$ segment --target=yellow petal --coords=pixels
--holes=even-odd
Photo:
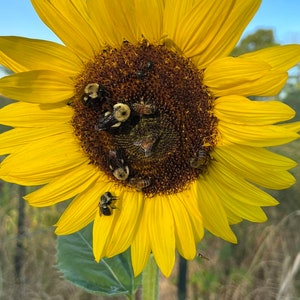
[[[19,73],[4,77],[0,79],[0,90],[6,97],[31,103],[52,103],[65,102],[74,95],[74,85],[72,80],[63,74],[53,71],[36,70],[32,71]]]
[[[98,181],[91,186],[80,194],[72,201],[64,212],[61,216],[59,220],[55,225],[57,227],[55,233],[59,235],[71,234],[81,229],[93,221],[96,215],[99,215],[99,207],[98,207],[101,195],[107,191],[112,189],[113,183],[102,182],[100,178]],[[101,230],[97,234],[101,236]],[[113,219],[110,215],[108,219]],[[112,214],[113,217],[116,214]],[[103,228],[103,232],[105,231]]]
[[[107,10],[104,1],[96,0],[87,0],[86,2],[90,16],[96,29],[95,32],[99,40],[103,45],[107,44],[113,47],[119,47],[123,41],[122,36],[118,29],[115,26],[112,19]]]
[[[145,204],[145,208],[147,216],[148,224],[148,229],[150,238],[151,248],[156,261],[163,275],[167,277],[170,275],[175,263],[175,241],[174,222],[173,217],[168,198],[161,196],[155,196],[152,198],[146,199]]]
[[[102,48],[94,32],[93,27],[91,24],[91,20],[89,20],[85,1],[65,0],[30,0],[39,16],[42,20],[64,43],[67,47],[72,49],[78,56],[84,60],[88,60]]]
[[[282,124],[278,125],[286,129],[287,130],[294,132],[299,132],[300,130],[300,122],[292,122],[294,123]]]
[[[215,182],[219,181],[219,186],[224,192],[228,192],[231,198],[246,204],[257,206],[270,206],[277,205],[278,201],[273,198],[273,197],[235,174],[222,164],[224,163],[214,161],[210,168],[209,176],[206,176],[206,178],[210,177],[214,178]]]
[[[198,207],[202,213],[203,219],[203,224],[205,228],[215,235],[233,243],[237,243],[237,238],[229,226],[227,216],[220,200],[218,196],[213,189],[210,184],[205,178],[209,176],[204,176],[197,180],[197,184],[195,186],[198,197]]]
[[[146,265],[147,261],[148,261],[151,250],[150,246],[149,233],[147,223],[147,218],[145,214],[145,210],[143,210],[140,222],[138,228],[138,229],[134,238],[131,247],[131,259],[135,277],[136,276],[139,275],[143,270]]]
[[[163,1],[159,0],[135,0],[135,6],[137,23],[144,37],[151,43],[157,43],[161,38],[163,34],[162,32],[163,28],[163,12],[164,10]]]
[[[107,0],[102,0],[105,4],[108,14],[111,18],[114,25],[121,34],[122,38],[132,43],[132,44],[136,44],[138,40],[142,39],[142,35],[140,29],[137,25],[134,4],[134,0],[115,1]]]
[[[117,201],[118,208],[114,209],[112,215],[106,216],[102,214],[99,214],[99,208],[95,216],[93,227],[93,251],[95,259],[98,263],[104,256],[107,256],[107,245],[115,229],[116,223],[120,215],[119,205],[120,207],[122,202]],[[108,184],[106,190],[106,191],[110,191],[114,196],[115,194],[118,198],[121,193],[121,189],[112,190],[113,185]]]
[[[217,190],[217,192],[227,213],[229,213],[234,216],[238,216],[234,218],[234,223],[235,225],[236,221],[240,222],[239,218],[250,221],[251,222],[261,223],[267,221],[267,217],[265,213],[262,208],[256,206],[243,203],[231,198],[230,193],[229,194],[227,189],[226,191]],[[215,187],[217,183],[212,180],[212,186],[214,186]]]
[[[204,84],[208,86],[211,92],[217,97],[229,95],[258,96],[273,96],[278,94],[285,83],[288,76],[286,72],[282,71],[274,70],[267,63],[255,61],[251,59],[247,59],[239,57],[234,58],[232,57],[227,57],[225,58],[219,59],[210,64],[206,69],[204,73]]]
[[[19,152],[21,148],[27,144],[41,139],[42,138],[46,138],[49,136],[60,134],[66,131],[67,126],[61,125],[57,127],[41,128],[27,129],[29,128],[17,128],[7,131],[0,135],[0,155],[11,153],[15,153]]]
[[[94,184],[101,176],[100,172],[96,167],[92,165],[87,163],[86,165],[81,165],[58,177],[45,186],[25,196],[24,199],[29,202],[30,205],[38,207],[49,206],[70,199],[80,193],[84,191]]]
[[[226,122],[230,123],[250,125],[267,125],[276,123],[291,119],[295,116],[295,111],[287,105],[281,102],[277,101],[269,101],[265,102],[261,101],[252,101],[244,97],[235,95],[219,97],[215,102],[214,109],[214,115],[219,119]]]
[[[185,202],[189,201],[189,199],[180,197],[180,194],[176,195],[170,195],[169,198],[170,207],[173,215],[175,228],[176,243],[176,247],[181,255],[186,259],[193,259],[196,254],[196,246],[195,237],[193,231],[192,225],[190,221],[190,217],[189,212],[186,207]]]
[[[193,229],[195,242],[197,243],[197,242],[201,241],[204,235],[204,229],[202,213],[198,208],[198,196],[194,186],[196,182],[192,183],[190,187],[186,188],[184,191],[180,192],[180,196],[179,194],[180,199],[185,199],[184,204],[185,207],[189,214],[191,224]],[[185,200],[188,199],[188,201]]]
[[[210,46],[213,40],[218,37],[219,31],[230,14],[234,5],[235,0],[220,1],[218,2],[207,0],[203,0],[201,1],[197,1],[190,11],[177,25],[177,29],[173,38],[175,43],[181,50],[185,56],[192,57],[200,53],[204,56],[202,60],[208,60],[212,52]],[[226,38],[222,36],[222,40]]]
[[[206,179],[211,187],[216,193],[220,199],[222,204],[226,211],[231,211],[233,216],[235,215],[247,220],[254,222],[263,222],[267,220],[266,216],[262,209],[258,205],[261,200],[257,194],[251,201],[249,201],[251,197],[247,194],[247,189],[243,189],[243,185],[233,186],[228,186],[228,180],[224,181],[224,176],[219,177],[220,172],[214,168],[212,171],[210,168],[210,176],[207,176]],[[270,205],[277,205],[276,199],[271,202],[274,203]],[[267,199],[272,196],[266,195]],[[234,180],[229,183],[234,184]]]
[[[232,124],[223,121],[219,121],[218,125],[218,129],[220,133],[222,138],[232,143],[256,147],[262,147],[275,146],[287,143],[299,138],[298,134],[287,129],[282,126],[276,125],[253,126]]]
[[[241,55],[242,58],[250,59],[267,62],[273,69],[281,71],[286,71],[297,64],[300,60],[300,45],[285,45],[281,46],[278,46],[267,48],[249,53]]]
[[[228,223],[231,225],[237,224],[243,221],[243,219],[235,213],[227,208],[226,205],[223,205],[223,207],[228,219]]]
[[[226,19],[224,20],[222,25],[216,33],[216,35],[210,42],[207,46],[207,48],[202,48],[193,58],[193,60],[197,66],[201,69],[206,67],[214,60],[220,57],[224,57],[230,53],[240,38],[246,27],[255,14],[261,4],[261,0],[236,0],[233,7]],[[220,3],[215,2],[217,6]],[[218,23],[219,21],[215,21]]]
[[[101,258],[105,256],[105,247],[108,239],[111,234],[112,234],[117,217],[119,213],[117,210],[116,213],[115,213],[110,216],[100,216],[98,212],[94,215],[90,216],[92,220],[94,217],[93,232],[93,252],[96,262],[100,262]]]
[[[71,107],[64,105],[44,105],[34,104],[28,103],[18,102],[6,106],[0,110],[0,120],[1,124],[14,127],[23,127],[28,128],[32,127],[36,128],[41,127],[48,127],[50,128],[59,124],[71,122],[70,121],[73,115],[73,110]]]
[[[181,22],[185,15],[190,12],[194,4],[194,0],[176,1],[178,0],[168,0],[163,2],[165,2],[165,7],[163,19],[163,32],[167,35],[168,39],[172,39],[173,41],[176,31],[178,30],[178,26]]]
[[[118,218],[114,227],[114,230],[109,239],[106,250],[106,256],[111,257],[121,253],[128,249],[130,246],[137,230],[139,226],[141,214],[143,207],[144,198],[142,193],[129,191],[124,190],[122,194],[119,197],[122,201],[116,203],[117,208],[120,210],[120,214]]]
[[[0,67],[1,65],[8,69],[13,71],[14,72],[20,72],[27,71],[27,69],[21,64],[17,62],[13,59],[8,56],[1,51],[0,52]]]
[[[214,159],[225,164],[232,170],[244,178],[263,187],[274,189],[283,189],[288,188],[295,183],[295,179],[289,172],[285,171],[286,167],[283,170],[281,165],[276,160],[272,166],[273,159],[263,155],[256,162],[256,158],[257,150],[264,150],[264,149],[249,147],[241,145],[233,145],[229,146],[217,147],[213,154]],[[287,159],[284,163],[288,165],[288,167],[294,167],[297,163]],[[278,164],[280,168],[276,167]]]
[[[1,163],[0,174],[0,178],[6,181],[16,183],[22,185],[37,185],[44,184],[78,166],[88,162],[88,158],[83,153],[80,147],[74,137],[72,131],[71,131],[44,138],[26,145],[20,149],[18,153],[11,154]]]
[[[235,160],[238,156],[243,163],[249,162],[247,165],[252,165],[258,168],[262,168],[267,169],[272,171],[279,170],[287,170],[293,168],[298,164],[296,162],[286,157],[263,148],[251,147],[244,145],[232,144],[228,144],[216,147],[213,156],[214,156],[216,151],[216,155],[221,155],[220,152],[225,155],[230,156],[235,156]]]
[[[19,37],[8,37],[2,36],[0,39],[0,64],[1,64],[14,72],[23,72],[33,70],[50,70],[62,73],[63,74],[73,75],[79,72],[82,67],[80,60],[67,48],[61,45],[52,42]]]

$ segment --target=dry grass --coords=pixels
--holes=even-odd
[[[272,300],[285,300],[300,299],[300,251],[299,247],[300,243],[300,236],[298,232],[298,228],[300,223],[300,210],[289,215],[276,225],[255,225],[247,224],[243,225],[239,232],[243,236],[239,236],[240,244],[236,245],[230,245],[226,244],[222,241],[216,241],[209,237],[204,249],[205,255],[209,257],[209,261],[201,259],[191,262],[189,266],[189,274],[190,282],[188,299],[219,300],[238,300],[242,299],[247,300]]]
[[[292,299],[296,295],[295,284],[295,277],[299,268],[291,273],[296,257],[300,255],[300,249],[296,249],[295,246],[300,244],[300,238],[297,229],[300,219],[300,211],[291,214],[284,219],[277,225],[266,227],[260,234],[260,230],[254,233],[258,238],[252,255],[242,262],[242,266],[246,271],[237,282],[231,279],[227,282],[223,299],[229,299],[233,300],[242,299]]]

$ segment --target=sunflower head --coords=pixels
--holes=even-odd
[[[43,21],[58,35],[64,45],[45,41],[15,37],[0,37],[0,63],[12,70],[14,74],[0,79],[0,93],[19,101],[3,108],[0,112],[0,122],[14,128],[0,136],[0,154],[9,154],[1,164],[0,179],[24,185],[45,185],[24,198],[33,206],[45,206],[73,199],[57,223],[56,233],[61,235],[75,232],[93,222],[93,252],[97,262],[103,257],[112,257],[130,248],[135,276],[142,271],[151,252],[164,275],[169,276],[174,265],[176,248],[185,259],[193,259],[196,254],[196,243],[203,239],[204,228],[217,236],[234,243],[237,239],[229,226],[245,219],[254,222],[266,221],[266,217],[261,207],[274,205],[278,202],[259,188],[283,189],[292,185],[295,178],[287,171],[295,165],[294,161],[265,149],[298,139],[299,123],[282,124],[294,116],[294,111],[279,101],[260,102],[249,100],[247,96],[276,96],[286,82],[288,69],[300,61],[300,45],[278,46],[234,57],[228,56],[260,4],[259,0],[197,1],[143,1],[79,0],[44,1],[32,0],[32,4]]]
[[[72,122],[77,137],[90,160],[94,164],[117,184],[128,188],[132,187],[148,196],[178,193],[184,189],[205,171],[209,161],[210,153],[215,143],[217,119],[213,114],[213,98],[208,89],[203,83],[203,71],[196,68],[190,60],[179,55],[162,45],[155,46],[146,41],[133,45],[125,41],[119,49],[105,49],[98,55],[86,64],[83,71],[78,77],[76,83],[76,96],[69,102],[74,111],[74,116]]]

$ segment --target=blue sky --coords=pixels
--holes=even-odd
[[[280,43],[300,43],[300,0],[263,0],[263,2],[260,9],[252,21],[246,29],[245,34],[253,33],[257,28],[273,29],[277,40]],[[41,22],[33,9],[29,0],[0,0],[0,35],[19,35],[33,38],[46,39],[54,41],[59,41],[53,33]]]

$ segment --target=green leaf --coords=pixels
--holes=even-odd
[[[57,249],[58,267],[64,275],[64,278],[70,281],[75,285],[91,293],[102,295],[118,295],[122,294],[133,295],[141,283],[141,277],[134,278],[131,263],[130,254],[129,250],[112,258],[103,258],[99,263],[95,262],[92,251],[92,223],[82,230],[70,235],[60,236],[58,238]]]

